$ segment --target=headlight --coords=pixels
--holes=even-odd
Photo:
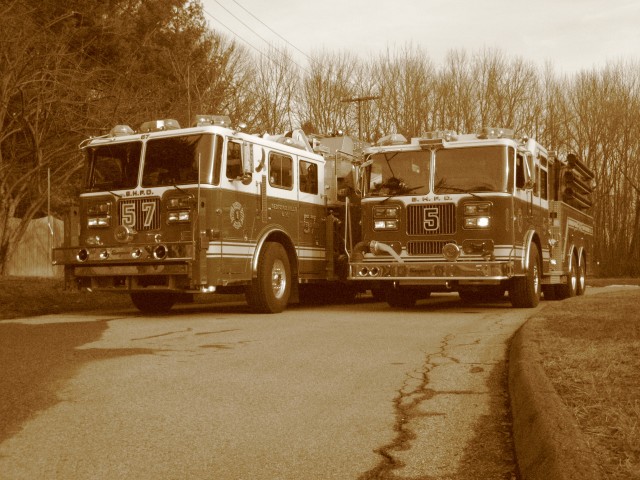
[[[464,215],[489,215],[491,203],[474,203],[472,204],[464,204]]]
[[[87,228],[101,228],[110,227],[111,219],[110,213],[111,209],[111,202],[90,203],[87,207]]]
[[[87,207],[87,211],[88,215],[109,215],[111,207],[111,202],[102,202],[100,203],[95,203],[91,204]]]
[[[377,218],[390,218],[397,217],[398,213],[398,207],[375,207],[374,210],[374,216]]]
[[[473,229],[484,229],[490,227],[490,218],[491,202],[475,202],[473,203],[467,203],[463,205],[464,219],[464,228]]]
[[[171,212],[168,212],[168,223],[182,223],[189,222],[190,220],[190,212],[188,211],[175,211]]]
[[[108,227],[110,224],[110,219],[109,215],[104,217],[89,217],[87,220],[87,226],[90,228],[101,228]]]
[[[167,200],[167,209],[184,209],[190,207],[192,196],[182,196],[180,197],[172,197]]]
[[[374,229],[377,230],[396,230],[398,227],[398,221],[397,219],[393,219],[391,220],[375,220],[374,223]]]
[[[465,228],[485,228],[489,227],[490,223],[490,217],[467,217],[464,219],[465,225],[464,223]]]
[[[397,230],[399,222],[398,217],[400,208],[397,206],[374,206],[373,210],[374,222],[374,230]]]

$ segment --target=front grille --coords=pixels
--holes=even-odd
[[[411,205],[407,206],[407,235],[431,235],[454,234],[456,231],[455,204],[451,203],[444,203],[442,204],[433,204]]]
[[[138,198],[121,200],[119,205],[120,225],[124,225],[137,231],[154,230],[160,228],[160,198]]]
[[[446,244],[452,242],[444,241],[409,241],[407,244],[407,250],[409,255],[441,255],[442,249]]]

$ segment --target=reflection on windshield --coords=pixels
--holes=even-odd
[[[102,191],[124,189],[134,189],[137,185],[142,143],[138,142],[126,143],[105,145],[88,149],[89,169],[85,185],[86,191]]]
[[[143,187],[167,186],[183,184],[198,184],[198,163],[202,168],[211,156],[212,135],[190,135],[190,136],[170,137],[154,139],[149,140],[146,147],[145,160],[142,183]]]
[[[491,146],[487,147],[460,148],[454,149],[440,149],[436,153],[434,194],[482,192],[506,192],[508,188],[507,148],[503,146]]]
[[[383,153],[373,155],[371,159],[373,162],[367,171],[369,178],[369,188],[368,195],[375,196],[401,195],[407,193],[424,194],[428,193],[430,172],[430,152],[423,151]]]

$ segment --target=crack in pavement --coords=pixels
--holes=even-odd
[[[395,418],[393,429],[395,436],[392,441],[374,450],[381,457],[378,465],[360,475],[358,480],[389,479],[406,478],[397,475],[395,471],[407,466],[399,457],[399,452],[405,452],[411,449],[417,437],[412,421],[421,418],[446,417],[450,414],[446,411],[430,411],[425,408],[425,404],[437,396],[443,395],[491,395],[486,389],[479,390],[461,389],[445,389],[437,390],[433,388],[431,378],[436,368],[448,365],[460,365],[471,366],[466,373],[477,374],[485,371],[481,362],[464,362],[453,356],[451,350],[462,347],[478,347],[481,343],[481,339],[462,344],[451,344],[457,335],[449,334],[442,339],[437,351],[430,353],[424,352],[424,360],[421,369],[406,373],[402,386],[393,400]],[[413,478],[435,478],[427,475]],[[495,365],[487,363],[484,365]]]
[[[403,384],[393,402],[395,413],[394,429],[396,436],[391,442],[375,450],[382,458],[377,466],[359,476],[359,480],[368,480],[386,478],[394,470],[402,467],[406,464],[393,456],[393,452],[411,449],[411,442],[417,437],[409,425],[411,420],[418,417],[439,416],[446,416],[445,412],[420,412],[419,408],[423,402],[433,398],[437,393],[429,387],[429,374],[438,364],[433,362],[433,357],[441,357],[446,358],[445,352],[449,341],[454,337],[448,334],[442,341],[437,352],[426,355],[420,375],[416,377],[413,373],[407,373]],[[419,384],[411,390],[407,391],[412,380],[419,380]]]

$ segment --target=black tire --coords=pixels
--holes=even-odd
[[[576,296],[578,288],[578,262],[575,256],[572,259],[570,268],[569,273],[564,284],[556,285],[556,297],[560,300]]]
[[[431,293],[429,290],[423,289],[416,289],[397,287],[399,288],[389,288],[385,290],[385,295],[388,305],[393,308],[410,308],[414,307],[417,301],[424,298],[429,298]]]
[[[509,295],[512,306],[518,308],[535,308],[539,303],[541,295],[541,275],[538,246],[533,242],[530,248],[528,260],[528,267],[524,276],[512,278],[509,290]]]
[[[247,302],[256,313],[278,313],[283,311],[286,307],[290,298],[292,277],[289,259],[284,247],[280,243],[272,242],[266,242],[258,260],[257,277],[245,291]]]
[[[158,314],[167,313],[172,308],[176,301],[176,295],[168,292],[131,292],[130,295],[132,301],[135,307],[143,313],[154,314]]]

